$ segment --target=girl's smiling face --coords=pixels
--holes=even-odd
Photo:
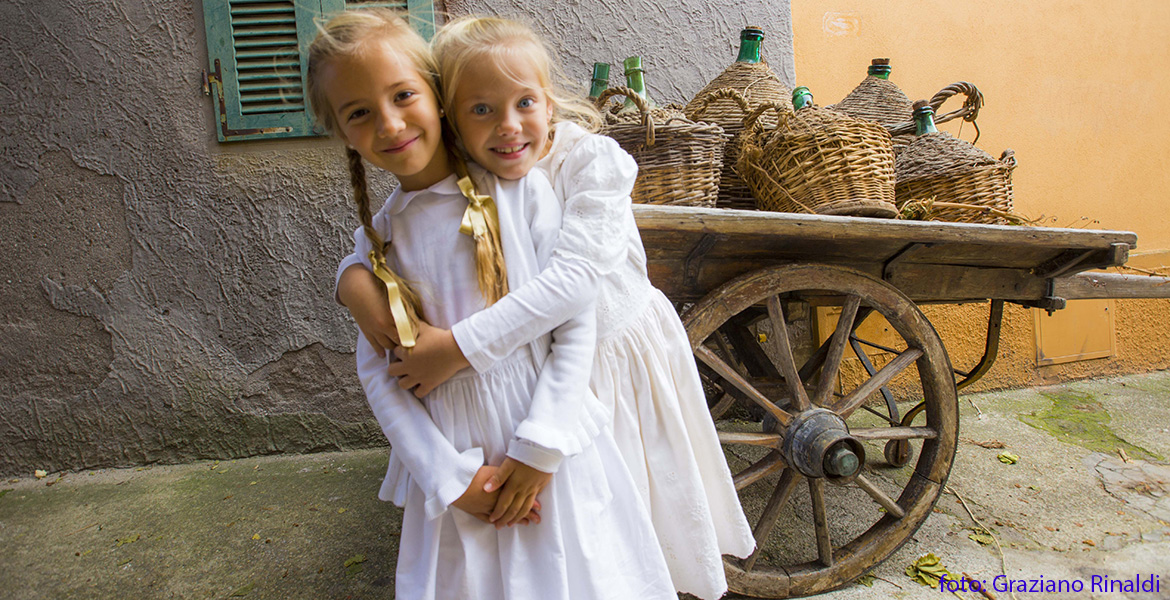
[[[405,55],[394,50],[388,40],[371,40],[360,53],[332,58],[322,71],[322,86],[337,123],[338,135],[367,161],[394,174],[406,191],[426,188],[451,174],[442,137],[441,115],[435,93],[424,77]]]
[[[494,60],[485,60],[483,64],[466,70],[459,79],[453,102],[454,124],[468,153],[475,162],[503,179],[518,179],[526,175],[547,151],[550,123],[553,110],[536,69],[528,60],[515,60],[506,70]]]

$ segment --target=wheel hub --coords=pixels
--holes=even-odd
[[[846,483],[856,477],[865,461],[865,451],[863,445],[849,434],[848,427],[838,414],[823,408],[813,408],[797,415],[786,429],[781,449],[791,466],[807,477],[825,478],[834,483]]]

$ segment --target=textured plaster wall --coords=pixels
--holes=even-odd
[[[221,145],[215,141],[211,103],[202,93],[201,71],[207,65],[200,3],[191,1],[11,0],[0,4],[0,104],[0,141],[4,162],[0,177],[0,474],[291,452],[349,448],[383,443],[352,370],[354,330],[332,299],[332,276],[354,226],[341,151],[323,139]],[[595,59],[616,63],[632,53],[646,58],[653,92],[663,101],[687,99],[734,58],[737,32],[746,23],[766,28],[771,65],[791,84],[793,69],[788,2],[744,3],[724,0],[681,4],[642,2],[449,2],[451,14],[473,11],[526,16],[544,33],[555,34],[568,74],[583,81]],[[373,187],[384,194],[392,183],[382,178]]]
[[[736,58],[739,44],[739,34],[745,25],[757,25],[766,31],[763,53],[770,66],[787,85],[791,86],[795,77],[789,0],[770,0],[766,2],[745,2],[738,0],[689,0],[681,2],[651,0],[446,0],[446,8],[453,17],[468,14],[491,14],[524,19],[553,44],[567,77],[584,85],[588,83],[594,61],[611,63],[610,85],[625,85],[621,63],[627,56],[642,56],[649,93],[659,103],[686,102]]]

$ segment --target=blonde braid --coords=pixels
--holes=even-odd
[[[365,167],[360,153],[352,148],[347,148],[346,152],[358,216],[364,231],[372,246],[377,259],[384,261],[385,257],[383,252],[384,242],[373,226],[369,195]],[[412,331],[417,331],[417,323],[422,312],[421,300],[411,287],[396,273],[392,269],[387,268],[391,278],[398,287],[404,303],[409,322],[409,326]]]
[[[474,236],[476,244],[475,259],[478,285],[487,306],[491,306],[509,292],[507,272],[502,249],[498,217],[493,214],[485,220],[487,225],[485,234]],[[470,177],[465,158],[457,151],[450,151],[451,164],[459,179],[468,179],[475,188],[474,178]],[[454,143],[448,143],[447,148],[456,148]]]

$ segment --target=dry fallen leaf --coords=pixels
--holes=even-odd
[[[925,586],[938,588],[941,577],[945,574],[951,579],[956,579],[941,563],[941,559],[932,553],[928,554],[917,559],[915,563],[906,568],[905,574],[919,583]]]
[[[46,477],[47,477],[48,473],[44,470],[39,469],[34,471],[34,476],[38,479],[42,479]]]
[[[116,547],[120,547],[124,545],[136,542],[141,538],[140,534],[136,534],[125,538],[116,539]]]

